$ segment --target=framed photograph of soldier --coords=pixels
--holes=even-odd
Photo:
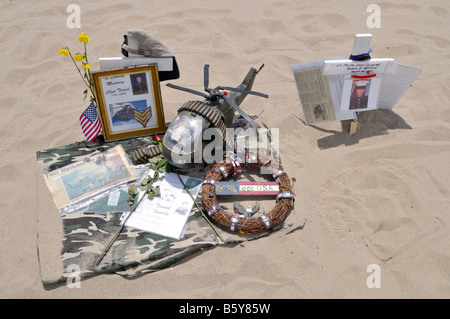
[[[126,68],[102,70],[92,72],[97,99],[99,116],[101,120],[103,133],[105,141],[118,140],[160,133],[162,133],[166,130],[157,64]]]
[[[373,110],[377,108],[378,103],[378,99],[380,84],[380,77],[366,78],[354,78],[350,77],[344,81],[342,92],[341,107],[341,111],[364,111]]]

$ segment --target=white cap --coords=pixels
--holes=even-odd
[[[360,80],[358,81],[357,81],[355,86],[357,87],[355,88],[366,88],[366,87],[369,82],[370,81],[364,80]]]

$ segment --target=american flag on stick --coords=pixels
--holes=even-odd
[[[101,126],[99,117],[94,103],[91,103],[88,108],[84,111],[80,117],[80,124],[84,135],[89,142],[92,142],[97,137],[101,130]]]

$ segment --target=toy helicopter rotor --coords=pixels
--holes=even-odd
[[[269,95],[250,90],[254,78],[264,66],[264,63],[257,71],[253,68],[249,71],[250,79],[246,78],[241,85],[237,87],[219,86],[215,88],[209,88],[209,66],[207,63],[204,67],[204,89],[208,94],[169,83],[166,86],[204,97],[209,102],[210,106],[218,106],[222,111],[225,109],[224,105],[218,105],[224,103],[219,100],[222,99],[230,106],[249,122],[252,127],[258,128],[259,126],[251,117],[238,106],[246,96],[242,96],[238,101],[238,94],[230,98],[226,92],[227,91],[237,92],[245,95],[249,94],[267,98]]]

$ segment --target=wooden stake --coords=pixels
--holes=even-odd
[[[350,123],[350,128],[349,133],[350,135],[354,135],[356,132],[358,126],[359,114],[358,112],[355,112],[355,119],[352,119]]]
[[[352,120],[350,126],[349,134],[352,135],[354,135],[356,132],[358,124],[358,121]]]
[[[372,34],[358,34],[355,36],[353,48],[351,54],[352,56],[356,56],[370,52],[370,45],[372,37]],[[359,118],[358,112],[356,112],[356,119],[352,120],[351,121],[349,133],[350,135],[354,135],[356,132],[358,126],[358,122]]]

